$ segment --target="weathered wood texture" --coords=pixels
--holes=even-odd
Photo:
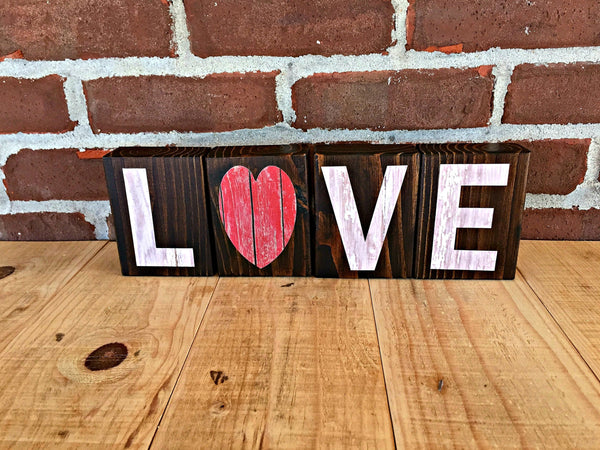
[[[127,148],[117,149],[103,158],[113,214],[123,275],[209,275],[213,273],[212,245],[207,211],[203,164],[203,150],[196,148]],[[144,169],[139,171],[129,169]]]
[[[116,246],[110,243],[41,308],[20,330],[14,330],[10,336],[1,335],[0,349],[0,447],[40,447],[57,446],[84,449],[89,446],[148,448],[216,283],[216,278],[130,278],[119,275]],[[48,260],[40,266],[51,274],[55,269],[55,265]],[[37,282],[31,281],[39,289],[45,286],[43,276],[39,276]],[[2,301],[13,301],[21,294],[15,293]],[[1,282],[11,283],[10,276]],[[76,271],[77,263],[69,267]]]
[[[393,440],[367,280],[333,280],[309,278],[284,279],[268,278],[221,278],[214,294],[184,370],[154,441],[158,449],[175,445],[180,448],[288,448],[393,448]]]
[[[208,183],[209,187],[216,261],[219,275],[242,275],[307,276],[311,274],[308,168],[307,153],[301,145],[286,146],[240,147],[221,147],[209,152],[206,159]]]
[[[271,279],[223,278],[194,341],[194,337],[217,279],[121,278],[114,245],[95,242],[57,243],[0,242],[0,448],[147,447],[156,432],[156,448],[302,447],[389,448],[393,445],[381,367],[382,362],[397,447],[595,448],[600,440],[600,383],[592,371],[598,374],[598,308],[600,248],[597,242],[523,242],[516,281],[474,281],[370,280],[382,361],[379,356],[367,280]],[[172,402],[157,427],[172,392]]]
[[[444,448],[467,447],[524,448],[576,448],[595,447],[600,440],[600,384],[521,277],[513,281],[477,281],[370,280],[372,296],[389,401],[398,448]]]
[[[420,278],[439,278],[512,279],[515,275],[529,157],[529,151],[515,144],[442,144],[419,146],[422,156],[415,263],[415,277]],[[492,270],[464,270],[465,265],[478,268],[491,263]],[[481,227],[486,222],[491,223],[491,228]],[[453,269],[444,269],[435,267],[453,267]]]
[[[600,380],[600,242],[523,241],[519,259],[519,270],[527,282],[536,293],[540,300]]]
[[[107,243],[101,242],[0,242],[0,266],[4,268],[4,277],[0,279],[0,348],[8,344],[16,335],[29,325],[46,305],[49,300],[98,252]]]
[[[413,275],[414,238],[419,178],[419,155],[414,146],[403,145],[340,144],[336,145],[318,145],[313,147],[314,206],[314,271],[316,276],[356,278],[361,277],[390,277],[405,278]],[[356,261],[368,261],[373,254],[374,270],[354,270]],[[406,166],[405,175],[393,176],[393,166]],[[335,167],[346,167],[347,173],[341,171]],[[324,170],[339,170],[329,175]]]

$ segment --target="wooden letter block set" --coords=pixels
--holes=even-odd
[[[104,162],[123,275],[167,275],[284,276],[484,279],[512,279],[515,275],[530,151],[514,144],[377,145],[362,144],[311,145],[204,148],[120,148],[105,156]]]

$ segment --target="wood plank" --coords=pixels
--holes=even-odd
[[[522,241],[518,267],[525,279],[595,373],[600,379],[600,281],[599,277],[600,265],[600,242]]]
[[[66,284],[106,243],[95,241],[61,242],[13,242],[5,241],[0,243],[0,267],[6,267],[5,277],[0,278],[0,346],[4,346],[46,306],[48,300]],[[13,267],[14,271],[8,270]]]
[[[222,448],[296,448],[334,447],[393,448],[393,439],[367,280],[348,280],[292,278],[235,279],[221,278],[155,440],[156,448],[165,448],[175,441],[180,448]]]
[[[372,296],[397,447],[489,447],[512,448],[519,447],[566,448],[587,447],[600,441],[600,384],[521,277],[517,275],[516,281],[474,281],[371,280]]]
[[[204,159],[205,149],[190,147],[126,147],[117,149],[106,155],[103,159],[118,245],[122,271],[123,275],[170,275],[177,276],[214,275],[212,248],[205,190]]]
[[[312,146],[314,237],[314,272],[317,277],[365,278],[369,277],[404,278],[413,276],[413,267],[419,176],[420,155],[414,145],[326,144]]]
[[[120,275],[116,244],[110,243],[59,292],[46,305],[7,345],[0,345],[0,446],[14,445],[43,446],[54,444],[76,447],[88,445],[148,447],[216,283],[216,278],[128,278]],[[104,355],[88,358],[93,351],[107,344]],[[112,361],[119,361],[124,355],[126,347],[126,356],[117,367],[107,368]],[[47,264],[46,270],[52,271],[52,264]],[[38,282],[44,284],[44,276]]]
[[[207,179],[212,221],[212,233],[217,270],[220,275],[247,276],[307,276],[311,274],[311,250],[309,196],[309,162],[305,145],[277,145],[273,146],[252,146],[218,147],[208,153],[206,159]]]
[[[515,275],[529,158],[530,152],[519,145],[511,143],[488,143],[484,144],[436,144],[420,145],[419,149],[422,154],[417,234],[415,258],[415,277],[427,279],[513,279]]]

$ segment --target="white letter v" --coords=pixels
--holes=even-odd
[[[351,270],[375,270],[377,263],[407,170],[407,166],[388,166],[385,173],[367,235],[365,240],[358,213],[355,199],[350,182],[346,166],[321,167],[329,196],[331,201],[345,251]]]

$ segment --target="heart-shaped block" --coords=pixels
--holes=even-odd
[[[222,178],[219,191],[219,214],[227,235],[239,253],[252,264],[262,269],[271,263],[282,253],[289,241],[295,226],[297,209],[295,188],[289,176],[277,166],[269,166],[263,169],[255,180],[250,170],[242,166],[233,166]]]

